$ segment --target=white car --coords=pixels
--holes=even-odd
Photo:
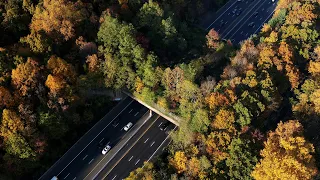
[[[125,131],[127,131],[132,127],[133,123],[129,122],[124,128]]]
[[[111,146],[110,145],[106,145],[104,149],[103,147],[102,154],[105,155],[111,148]]]

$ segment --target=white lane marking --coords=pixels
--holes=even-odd
[[[96,177],[105,167],[117,154],[122,148],[123,150],[124,145],[123,147],[119,148],[107,162],[105,163],[104,164],[103,168],[99,170],[96,174],[93,179],[97,178]],[[134,134],[129,137],[131,138],[128,138],[124,144],[127,144],[128,142],[137,132],[152,116],[151,117],[149,116],[133,133]],[[92,172],[107,156],[106,156],[100,160],[92,170],[88,173],[84,179],[86,179]],[[143,115],[144,117],[147,113],[151,112],[149,110]],[[152,126],[154,122],[155,124],[155,121],[160,117],[159,115],[152,124]],[[132,127],[133,128],[135,125]]]
[[[258,20],[262,20],[262,16],[261,18]]]
[[[109,141],[108,141],[107,145],[111,142]]]
[[[208,30],[209,26],[210,28],[213,23],[214,23],[222,16],[236,3],[238,2],[236,1],[232,4],[231,4],[229,8],[228,8],[219,16],[205,29]],[[221,9],[224,7],[219,8]],[[217,12],[216,15],[218,12],[217,10]],[[227,5],[226,3],[225,5]]]
[[[231,30],[232,32],[234,28],[248,15],[259,3],[256,3],[252,8],[248,10],[246,14],[230,29],[226,34],[224,33],[221,33],[221,36],[222,38],[226,38],[227,35],[230,34]],[[235,33],[234,32],[233,35],[228,39],[231,39],[236,32],[243,26],[244,23],[243,22],[242,26],[239,27],[238,30],[235,31]],[[258,8],[256,9],[259,9],[263,4],[264,3],[260,4]],[[246,19],[248,20],[244,21],[247,22],[252,15],[253,15],[252,13],[249,18]],[[223,37],[222,35],[223,34]]]
[[[263,7],[261,11],[264,11],[264,9]]]
[[[239,33],[242,34],[244,32],[242,31]]]
[[[275,10],[271,13],[270,14],[264,21],[256,30],[253,34],[255,34],[264,24],[271,16]]]
[[[127,161],[131,161],[133,157],[132,155],[131,158]]]
[[[269,10],[268,10],[265,12],[269,12]]]
[[[70,174],[71,173],[69,173],[68,172],[67,176],[64,177],[65,180]]]
[[[140,113],[138,111],[134,116],[136,116]]]
[[[75,180],[77,178],[75,177],[72,179]]]
[[[168,126],[166,126],[164,130],[165,131],[166,130]]]
[[[105,139],[103,138],[98,142],[100,143]]]
[[[132,109],[128,112],[130,113],[134,110]]]
[[[150,139],[148,138],[143,142],[145,143]]]
[[[88,164],[91,164],[93,162],[94,158],[90,160]]]
[[[173,132],[177,127],[176,125],[175,127],[170,133],[170,134],[167,135],[167,136],[160,145],[154,152],[147,161],[148,163],[151,159],[156,153],[166,140],[170,137],[171,132]],[[142,169],[144,167],[143,165]]]
[[[136,165],[139,163],[140,159],[138,159],[135,164]]]
[[[246,33],[245,36],[248,36],[248,33]]]
[[[88,156],[87,154],[82,160],[86,159]]]
[[[118,176],[116,175],[111,179],[113,180]]]
[[[63,172],[69,165],[70,164],[74,161],[74,159],[78,157],[92,142],[93,141],[98,137],[96,136],[99,136],[105,129],[106,128],[112,123],[114,119],[126,109],[134,100],[130,100],[132,101],[126,106],[114,117],[112,121],[107,124],[91,141],[77,154],[77,156],[72,159],[73,160],[69,162],[57,175],[61,174],[61,172]],[[66,154],[67,154],[70,149],[72,149],[73,146],[56,162],[56,163]],[[81,137],[84,137],[88,132],[92,131],[90,130],[96,126],[94,126]],[[81,138],[74,144],[74,145],[78,143],[81,139]],[[108,112],[102,119],[109,114]]]
[[[160,127],[163,122],[162,122],[157,126]]]
[[[155,143],[155,141],[153,141],[153,143],[149,146],[152,147]]]

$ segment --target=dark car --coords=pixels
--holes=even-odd
[[[167,129],[167,128],[170,124],[170,122],[168,121],[166,122],[160,126],[160,130],[163,131]]]
[[[236,14],[238,17],[242,12],[242,10],[238,10]]]
[[[256,12],[253,13],[253,16],[257,16],[258,14],[257,10]]]
[[[222,19],[220,22],[220,27],[224,26],[226,23],[226,21],[225,23]]]
[[[120,118],[119,117],[117,118],[112,122],[112,126],[115,127],[119,124]]]
[[[249,27],[253,27],[254,26],[254,22],[250,22],[248,25]]]
[[[235,14],[237,11],[237,9],[233,9],[232,13]]]

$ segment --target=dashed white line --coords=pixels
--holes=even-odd
[[[88,156],[87,154],[86,156],[82,158],[82,160],[86,159]]]
[[[93,162],[94,158],[90,160],[88,164],[91,164]]]
[[[261,18],[258,20],[262,20],[262,16]]]
[[[150,139],[148,138],[143,142],[145,143]]]
[[[118,176],[116,175],[111,179],[113,180]]]
[[[263,7],[261,11],[264,11],[264,9]]]
[[[132,109],[128,112],[130,113],[134,110]]]
[[[74,177],[73,180],[76,180],[76,177]]]
[[[214,23],[222,16],[236,3],[238,2],[236,1],[228,7],[225,11],[212,22],[206,29],[207,30],[210,28],[213,23]],[[220,8],[221,10],[224,6]],[[226,5],[229,3],[224,4]],[[217,14],[219,11],[218,9]]]
[[[155,143],[155,141],[153,141],[153,143],[149,146],[152,147]]]
[[[93,139],[78,153],[67,165],[68,166],[66,166],[56,175],[60,175],[74,160],[75,159],[81,154],[79,153],[82,153],[92,142],[93,141],[110,125],[117,116],[118,118],[118,115],[122,113],[134,100],[132,100],[115,116],[112,120],[112,121],[107,124]],[[75,147],[74,145],[78,143],[81,139],[81,138],[64,154],[53,166],[64,156],[74,147]],[[88,131],[87,131],[85,135],[82,136],[84,136],[92,130],[95,126],[94,126]],[[108,114],[104,116],[105,118]]]
[[[127,161],[131,161],[133,157],[132,155],[131,158]]]
[[[138,111],[134,116],[136,116],[140,113]]]
[[[248,36],[248,33],[246,33],[245,36]]]
[[[100,143],[105,139],[103,138],[98,142]]]
[[[157,126],[160,127],[163,122],[162,122]]]
[[[244,32],[242,31],[239,33],[242,34]]]
[[[64,177],[65,180],[70,174],[71,173],[69,173],[68,172],[67,176]]]
[[[135,164],[136,165],[139,163],[140,159],[138,159]]]

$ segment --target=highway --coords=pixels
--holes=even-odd
[[[276,6],[277,1],[273,2],[270,0],[229,0],[216,14],[215,19],[213,19],[204,24],[204,28],[207,30],[214,28],[219,34],[222,39],[230,39],[234,43],[238,44],[238,43],[256,33],[261,29],[263,24],[271,18],[273,13]]]
[[[108,180],[123,179],[127,177],[131,171],[139,167],[142,167],[145,161],[150,161],[152,158],[161,153],[170,141],[169,136],[169,132],[177,127],[171,123],[164,131],[160,130],[161,125],[168,121],[161,117],[154,120],[150,126],[146,129],[144,134],[142,134],[129,144],[127,148],[124,149],[118,153],[118,157],[113,159],[111,163],[107,165],[95,179],[99,180],[103,179]]]
[[[91,171],[92,166],[96,166],[104,157],[101,153],[102,148],[98,147],[99,142],[107,144],[108,142],[112,147],[123,141],[120,140],[131,137],[139,129],[143,126],[143,122],[137,122],[143,115],[147,114],[148,109],[139,103],[128,97],[121,102],[95,125],[66,152],[44,175],[39,178],[44,180],[51,179],[51,177],[56,176],[60,179],[81,179],[87,173]],[[129,121],[133,122],[134,126],[127,132],[122,129]],[[115,148],[110,149],[114,150]]]

